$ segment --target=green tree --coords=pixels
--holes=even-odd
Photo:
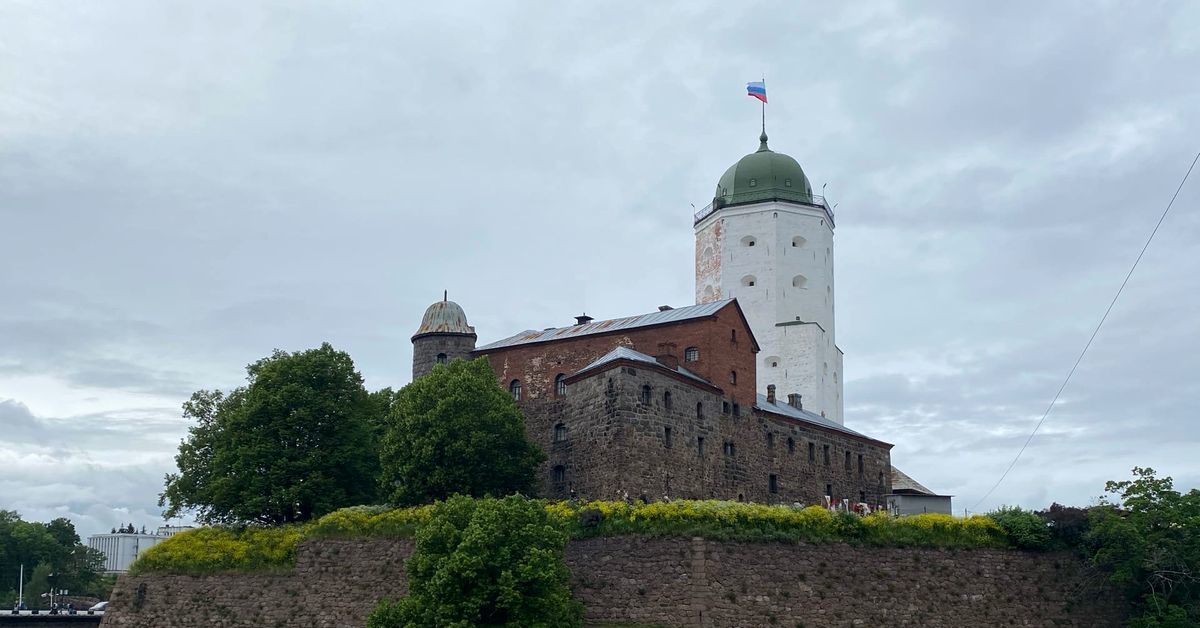
[[[995,511],[988,513],[988,517],[994,520],[1003,529],[1010,540],[1019,548],[1039,550],[1046,549],[1051,545],[1051,532],[1047,521],[1033,511],[1024,510],[1019,507],[1011,507],[1003,506]]]
[[[368,619],[367,628],[500,626],[562,628],[582,625],[582,606],[572,598],[568,584],[569,574],[562,557],[568,535],[551,521],[542,502],[517,496],[479,499],[457,496],[436,505],[430,519],[417,530],[416,551],[408,562],[409,596],[395,602],[382,601]]]
[[[27,579],[32,577],[35,566],[46,564],[48,572],[57,574],[54,587],[84,594],[92,593],[98,584],[103,562],[103,554],[82,544],[72,522],[65,518],[59,518],[45,524],[25,521],[15,511],[0,511],[0,585],[7,589],[18,580],[20,569],[24,564]],[[0,604],[7,605],[16,599],[8,600],[6,593]]]
[[[345,506],[375,501],[379,458],[372,433],[372,402],[349,355],[325,343],[320,348],[291,353],[276,350],[272,355],[247,366],[248,384],[227,394],[217,391],[197,391],[184,406],[184,415],[197,421],[175,457],[180,473],[168,475],[159,502],[168,518],[193,509],[201,521],[212,523],[247,523],[281,524],[308,520]]]
[[[1195,489],[1183,494],[1175,490],[1171,477],[1157,478],[1152,468],[1133,468],[1134,480],[1106,482],[1106,492],[1116,497],[1117,501],[1103,500],[1101,505],[1089,509],[1090,529],[1085,535],[1095,563],[1111,572],[1113,581],[1126,587],[1135,604],[1135,618],[1130,622],[1134,628],[1182,628],[1200,625],[1200,491]]]
[[[41,597],[49,592],[53,588],[60,588],[55,579],[55,572],[53,566],[45,561],[37,564],[29,574],[24,589],[24,599],[28,608],[33,609],[49,608],[49,597]]]
[[[498,496],[534,490],[537,465],[546,458],[525,436],[522,415],[510,395],[499,386],[485,357],[471,361],[456,360],[446,365],[437,365],[431,373],[410,383],[397,393],[386,425],[381,454],[381,490],[394,504],[407,505],[427,503],[457,494]]]

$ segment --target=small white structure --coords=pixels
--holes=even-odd
[[[889,509],[894,515],[910,515],[931,513],[944,514],[952,514],[952,496],[936,494],[893,466],[891,470],[892,482],[892,493],[887,497]]]
[[[103,553],[105,557],[103,568],[106,573],[122,573],[128,571],[129,567],[142,552],[177,533],[191,528],[191,526],[161,526],[154,533],[122,532],[92,535],[88,539],[88,546]]]

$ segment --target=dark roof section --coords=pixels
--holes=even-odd
[[[838,432],[858,438],[867,440],[884,445],[890,448],[892,444],[872,438],[863,434],[847,428],[843,425],[812,412],[794,407],[777,399],[775,403],[769,402],[766,396],[758,393],[755,409],[780,415],[785,417],[812,424],[824,429]]]
[[[721,393],[720,389],[705,379],[682,367],[673,367],[663,364],[653,357],[621,345],[568,377],[566,381],[571,381],[577,378],[585,376],[590,373],[604,371],[606,366],[631,363],[657,368],[673,375],[682,380]]]
[[[949,497],[935,493],[892,465],[891,470],[892,494],[899,494],[922,495],[944,497]]]
[[[656,311],[651,313],[635,316],[542,330],[526,330],[507,338],[475,348],[476,354],[482,354],[490,350],[559,340],[591,335],[605,334],[625,330],[656,326],[709,317],[732,303],[736,304],[736,299],[725,299],[707,303],[673,309]],[[748,330],[750,326],[739,306],[736,307]],[[751,330],[751,338],[757,351],[758,345]]]

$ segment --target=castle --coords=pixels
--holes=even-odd
[[[819,503],[826,500],[883,506],[892,492],[891,445],[843,426],[842,355],[834,336],[833,212],[823,197],[816,195],[797,160],[769,149],[764,131],[758,150],[737,161],[719,180],[712,203],[694,215],[696,304],[601,322],[580,315],[573,326],[527,331],[481,346],[461,307],[445,298],[429,306],[413,339],[413,379],[428,373],[438,363],[486,356],[499,380],[523,410],[527,436],[549,455],[539,475],[541,495],[552,498],[610,499],[620,495],[653,500],[664,498],[731,499],[770,503]]]

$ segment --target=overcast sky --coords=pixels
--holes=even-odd
[[[351,354],[372,389],[409,381],[412,335],[426,306],[448,289],[486,343],[524,329],[569,324],[580,311],[607,319],[693,303],[692,205],[706,204],[724,168],[757,147],[759,107],[744,94],[744,82],[767,76],[770,146],[793,156],[838,205],[836,243],[838,344],[845,352],[846,425],[894,444],[893,463],[934,490],[955,495],[955,509],[972,508],[999,476],[1040,417],[1200,146],[1200,3],[699,3],[534,3],[58,2],[11,0],[0,4],[0,505],[37,521],[70,516],[85,536],[125,522],[160,524],[157,495],[187,426],[179,406],[193,390],[241,385],[245,365],[277,349],[300,350],[328,341]],[[1151,466],[1186,488],[1200,485],[1200,336],[1200,179],[1190,181],[1072,384],[1008,480],[980,507],[1089,503],[1135,465]]]

